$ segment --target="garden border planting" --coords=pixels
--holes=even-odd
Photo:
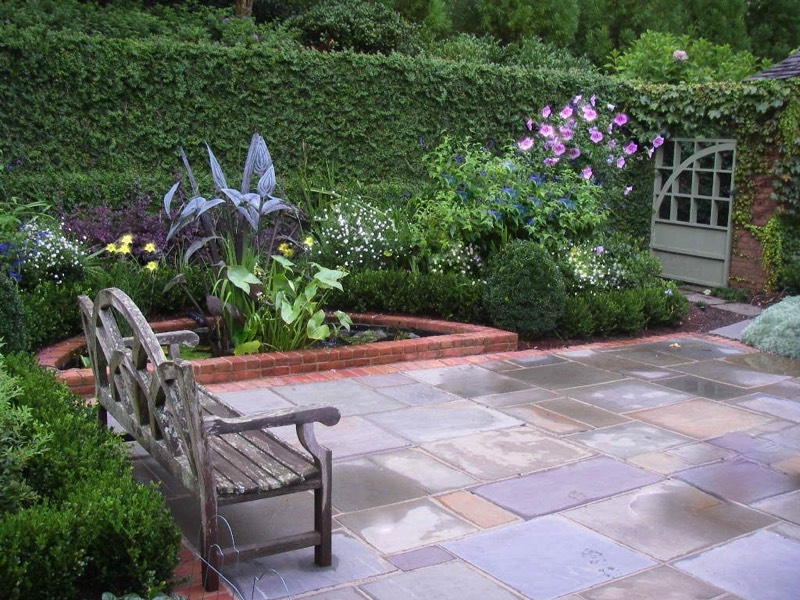
[[[517,350],[518,334],[489,327],[414,316],[352,313],[353,323],[424,330],[443,333],[423,338],[382,342],[345,347],[301,350],[192,360],[197,381],[202,384],[223,383],[271,376],[288,375],[386,364],[400,362],[456,357]],[[86,344],[82,335],[42,350],[37,355],[38,362],[45,367],[60,369]],[[57,377],[67,385],[72,392],[84,396],[91,396],[94,392],[94,381],[91,369],[74,369],[58,370]],[[195,323],[189,319],[175,319],[151,324],[155,332],[194,327]]]

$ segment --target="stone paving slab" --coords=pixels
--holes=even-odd
[[[676,446],[690,442],[691,438],[649,425],[643,423],[631,422],[591,431],[583,432],[568,436],[568,440],[579,443],[595,450],[621,458],[627,458]]]
[[[566,517],[582,524],[641,553],[662,561],[666,561],[719,544],[772,524],[775,520],[759,512],[728,502],[722,501],[679,481],[664,481],[563,513]]]
[[[588,459],[575,463],[522,477],[489,484],[475,488],[475,493],[524,518],[530,518],[556,512],[653,483],[662,477],[602,456]]]
[[[411,371],[407,372],[409,376],[458,396],[469,398],[491,394],[507,393],[526,389],[530,387],[516,380],[506,376],[508,372],[498,373],[472,365],[462,365],[462,366],[438,368]]]
[[[692,398],[689,394],[677,392],[652,383],[628,380],[624,380],[598,385],[593,385],[567,391],[568,396],[613,412],[622,413],[640,409],[656,407],[683,402]]]
[[[622,579],[616,580],[581,593],[581,597],[586,600],[709,600],[716,599],[723,594],[723,590],[706,582],[697,579],[667,566],[663,566],[641,572]]]
[[[696,556],[676,563],[676,567],[694,576],[706,580],[719,587],[749,600],[785,600],[796,597],[800,586],[800,572],[797,567],[800,562],[800,542],[786,538],[774,532],[761,531],[713,549]]]
[[[525,597],[546,600],[552,599],[644,569],[655,564],[652,560],[631,551],[597,534],[555,515],[509,526],[498,530],[471,536],[463,540],[444,544],[445,548],[492,576],[522,593]]]
[[[754,428],[771,421],[770,417],[705,399],[697,399],[679,404],[639,411],[629,414],[629,416],[666,429],[699,439],[703,439],[721,436],[729,432]]]
[[[739,387],[751,388],[775,384],[789,378],[788,376],[776,375],[765,373],[728,362],[714,361],[699,361],[694,363],[676,366],[674,370]]]

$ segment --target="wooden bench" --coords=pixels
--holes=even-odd
[[[133,301],[118,288],[101,290],[93,302],[84,295],[78,299],[94,377],[99,420],[107,426],[108,413],[155,459],[199,498],[201,517],[200,551],[204,562],[204,579],[207,590],[218,589],[217,569],[228,556],[235,554],[239,559],[315,546],[315,564],[329,566],[332,560],[331,535],[331,508],[332,452],[316,441],[313,422],[333,426],[341,419],[338,409],[328,406],[294,407],[241,416],[195,381],[191,364],[179,357],[179,345],[196,345],[199,337],[191,331],[155,334]],[[310,490],[314,492],[314,530],[252,546],[222,549],[218,543],[218,506]],[[268,428],[295,425],[301,449],[270,433]],[[169,346],[170,359],[165,355],[161,345]]]

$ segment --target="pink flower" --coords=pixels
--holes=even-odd
[[[579,103],[582,98],[582,95],[577,95],[572,99],[572,103],[576,105]]]
[[[619,157],[616,161],[616,167],[620,169],[624,167],[625,163],[625,158],[623,157]]]
[[[603,254],[605,250],[603,246],[601,245],[596,246],[593,251],[595,252],[595,254],[599,255]]]
[[[594,107],[596,103],[596,96],[594,95],[593,94],[590,98],[590,104]]]
[[[550,166],[550,167],[554,166],[558,163],[560,159],[558,158],[545,158],[543,162],[545,166]]]
[[[660,147],[664,142],[664,138],[662,136],[658,135],[652,140],[652,145],[655,149],[656,148]]]
[[[603,135],[598,129],[594,127],[590,129],[590,140],[594,143],[596,144],[603,140]]]
[[[563,143],[559,142],[557,142],[553,147],[553,153],[557,156],[563,155],[566,150],[566,148]]]
[[[574,160],[581,156],[581,151],[578,147],[573,147],[569,149],[568,155],[571,160]]]
[[[518,147],[523,151],[528,151],[533,145],[533,141],[530,137],[526,137],[524,138],[518,142]]]
[[[633,186],[627,186],[624,191],[623,194],[625,196],[629,195],[633,189]]]
[[[526,128],[529,130],[527,131],[531,131],[533,126],[533,120],[529,118],[526,122]]]
[[[681,62],[686,60],[688,59],[688,55],[686,51],[682,50],[675,50],[672,55],[673,60]]]
[[[582,108],[584,121],[589,122],[594,121],[597,117],[597,113],[591,106],[585,105]]]
[[[572,139],[573,135],[574,132],[568,127],[563,126],[559,128],[559,132],[563,140],[568,141]]]
[[[550,138],[554,136],[554,128],[548,124],[544,124],[540,126],[538,133],[543,137]]]
[[[648,158],[652,158],[655,149],[651,147],[647,151]]]
[[[568,105],[561,110],[559,114],[560,114],[561,118],[566,119],[567,119],[572,116],[573,113],[573,109]]]
[[[613,139],[610,139],[608,142],[607,146],[609,149],[613,149],[616,148],[617,144],[617,141]]]
[[[592,179],[591,178],[593,174],[592,169],[589,167],[585,167],[581,172],[581,177],[586,180]]]
[[[625,145],[623,149],[626,155],[631,155],[635,153],[637,151],[638,147],[635,142],[631,141],[626,145]]]
[[[626,114],[622,113],[618,113],[613,119],[613,123],[617,125],[617,126],[621,126],[625,125],[628,121],[628,117]]]
[[[551,112],[551,108],[548,104],[541,109],[541,116],[546,119],[550,116]]]

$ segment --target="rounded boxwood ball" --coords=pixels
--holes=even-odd
[[[0,353],[8,353],[26,350],[24,339],[24,316],[23,307],[16,284],[11,278],[0,272],[0,344]]]
[[[535,337],[553,331],[563,312],[566,296],[563,278],[552,257],[537,243],[525,240],[517,240],[508,244],[489,260],[484,297],[485,305],[494,326],[502,329],[516,332],[524,337]]]

